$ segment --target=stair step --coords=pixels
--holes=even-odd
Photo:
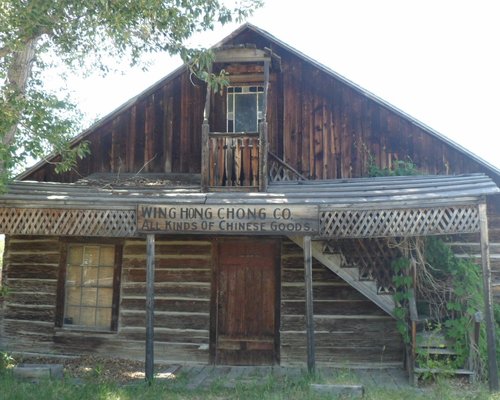
[[[453,344],[447,339],[443,333],[437,332],[427,331],[425,332],[421,332],[417,333],[416,341],[417,347],[422,348],[446,348]]]
[[[427,354],[438,355],[455,355],[458,354],[454,351],[448,348],[439,348],[427,347],[417,346],[417,353],[421,350]]]
[[[455,369],[457,370],[438,368],[423,368],[418,367],[414,368],[413,372],[418,374],[427,372],[435,374],[442,373],[460,375],[474,375],[475,373],[474,371],[466,369]]]

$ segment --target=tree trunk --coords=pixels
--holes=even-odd
[[[35,58],[36,46],[41,36],[37,36],[27,41],[23,47],[13,53],[11,62],[7,72],[7,84],[20,100],[26,92],[29,79],[31,75],[33,63]],[[16,123],[6,130],[4,134],[1,138],[1,142],[4,148],[10,147],[14,142],[18,127]],[[0,175],[6,174],[5,167],[5,160],[0,160]]]

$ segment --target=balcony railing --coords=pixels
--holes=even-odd
[[[223,133],[209,132],[209,187],[214,188],[221,187],[246,188],[250,189],[259,187],[259,163],[260,159],[259,154],[260,147],[259,142],[259,133]]]
[[[262,191],[266,189],[267,183],[267,157],[263,156],[268,153],[265,141],[267,130],[267,123],[260,123],[259,132],[251,133],[244,133],[208,132],[208,124],[203,124],[203,141],[205,145],[202,151],[202,161],[203,165],[202,176],[202,186],[207,190],[235,190]]]

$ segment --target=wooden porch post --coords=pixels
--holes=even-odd
[[[315,372],[315,354],[314,331],[313,297],[312,278],[312,259],[311,236],[305,236],[303,240],[304,257],[305,277],[306,299],[306,320],[307,342],[307,364],[309,373]]]
[[[206,94],[203,121],[202,125],[201,158],[201,183],[202,191],[207,192],[209,186],[211,169],[209,157],[209,145],[210,147],[209,138],[209,126],[210,108],[211,88],[207,83]],[[212,70],[212,65],[210,65],[209,72],[213,71]]]
[[[498,366],[496,358],[496,348],[495,327],[493,309],[493,304],[491,286],[491,273],[489,247],[489,240],[487,216],[486,203],[481,203],[478,207],[479,211],[480,225],[481,258],[482,260],[483,285],[485,309],[485,313],[488,353],[488,378],[490,391],[499,391],[499,386]]]
[[[259,139],[260,144],[259,149],[259,158],[260,162],[259,169],[259,191],[263,192],[267,190],[268,170],[267,164],[268,162],[268,137],[267,114],[269,79],[270,60],[264,60],[264,85],[263,108],[263,121],[259,125]]]
[[[155,255],[155,234],[147,234],[147,259],[146,282],[146,341],[145,364],[145,373],[146,381],[152,382],[154,374],[154,271],[155,265],[154,261]]]

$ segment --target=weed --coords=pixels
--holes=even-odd
[[[5,352],[0,352],[0,375],[4,375],[6,371],[14,366],[14,358],[9,354]]]

